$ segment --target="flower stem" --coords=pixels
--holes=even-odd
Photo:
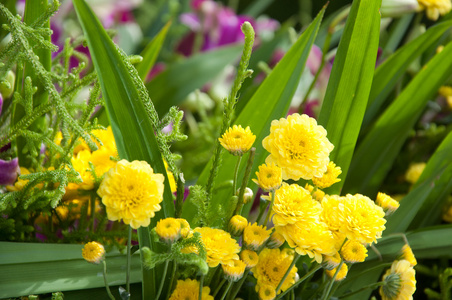
[[[127,252],[126,271],[126,290],[129,295],[130,295],[130,278],[131,260],[131,244],[132,232],[132,228],[133,227],[129,226],[128,233]]]
[[[285,280],[288,276],[289,275],[291,270],[296,263],[300,256],[298,253],[295,253],[294,259],[281,280],[278,285],[276,289],[276,294],[278,294],[278,292],[283,284]]]
[[[275,196],[275,191],[272,191],[271,194],[271,200],[267,213],[264,223],[262,225],[266,226],[268,223],[271,213],[272,207],[274,202]]]
[[[175,218],[180,218],[182,211],[182,207],[184,202],[184,198],[185,186],[184,181],[182,177],[182,173],[180,173],[177,182],[177,189],[175,205]]]
[[[301,278],[298,281],[285,291],[276,297],[275,300],[281,299],[283,297],[289,292],[294,289],[305,280],[313,274],[320,269],[321,269],[321,265],[319,265],[317,266],[306,274]]]
[[[338,299],[342,299],[350,296],[361,292],[368,289],[372,289],[372,290],[376,288],[385,284],[385,282],[381,281],[379,282],[373,283],[363,287],[355,291],[350,292],[338,297]]]
[[[174,286],[174,282],[176,275],[177,263],[175,260],[173,263],[173,266],[171,274],[171,280],[168,289],[167,296],[166,298],[168,299],[170,297],[172,289],[173,284]]]
[[[252,147],[250,151],[245,172],[240,189],[238,199],[238,203],[236,209],[235,214],[240,214],[244,204],[244,199],[243,199],[245,191],[251,172],[252,167],[254,160],[256,148]]]
[[[167,270],[168,270],[169,261],[168,258],[165,262],[165,264],[162,278],[160,284],[157,294],[155,298],[156,299],[158,300],[160,296],[163,289],[164,284],[166,277]]]
[[[109,287],[107,280],[107,270],[106,263],[105,259],[102,260],[103,264],[103,274],[104,282],[107,292],[108,295],[110,299],[115,300],[115,298],[112,294]]]
[[[92,193],[90,197],[91,215],[91,231],[94,232],[95,224],[95,209],[96,205],[95,200],[96,202],[96,196],[93,194]]]
[[[229,281],[229,283],[227,287],[220,300],[224,300],[230,289],[233,283],[233,281]]]
[[[343,261],[342,259],[338,267],[337,268],[335,273],[332,278],[331,278],[329,283],[326,289],[323,294],[322,300],[326,300],[329,299],[330,293],[332,288],[335,281],[335,279],[341,268],[344,263],[344,259]]]
[[[215,297],[221,289],[225,282],[226,282],[226,278],[223,278],[219,285],[218,285],[216,290],[215,291],[212,296],[215,298]]]
[[[204,275],[202,275],[200,279],[199,291],[198,298],[200,300],[202,299],[202,294],[204,279]]]
[[[242,157],[242,155],[240,155],[237,160],[234,172],[233,183],[232,190],[232,194],[233,196],[236,195],[236,188],[237,182],[238,172]]]
[[[250,269],[249,269],[247,270],[246,270],[243,276],[240,280],[240,281],[235,284],[235,287],[231,293],[229,297],[229,299],[235,299],[235,298],[243,284],[245,282],[249,272],[250,272]]]

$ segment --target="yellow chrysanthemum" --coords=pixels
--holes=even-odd
[[[348,267],[344,262],[340,268],[340,269],[335,278],[335,281],[342,281],[346,276],[348,272]],[[337,268],[335,268],[331,270],[325,270],[325,272],[329,278],[333,278],[337,270]]]
[[[276,298],[276,294],[275,287],[272,286],[267,284],[260,287],[258,295],[260,300],[272,300]]]
[[[323,257],[322,266],[327,270],[332,270],[338,267],[341,261],[341,258],[338,252],[334,252],[336,253],[333,255],[328,255]]]
[[[178,240],[181,236],[181,224],[177,219],[173,218],[166,218],[158,221],[155,230],[161,241],[163,241],[167,243],[173,243]]]
[[[266,160],[267,164],[274,163],[282,168],[282,178],[285,180],[292,179],[297,181],[301,178],[309,180],[315,177],[321,177],[327,170],[327,166],[329,162],[329,153],[335,148],[326,137],[327,133],[323,127],[317,124],[316,120],[305,115],[293,114],[287,117],[272,121],[270,131],[270,135],[264,138],[262,142],[263,146],[270,154]]]
[[[280,246],[284,244],[285,240],[283,236],[279,233],[275,231],[271,234],[271,235],[266,245],[266,247],[271,249],[275,248],[279,248]]]
[[[401,252],[402,253],[401,258],[402,259],[409,261],[412,267],[416,266],[417,265],[417,261],[411,248],[408,244],[405,244],[402,249]]]
[[[186,220],[182,218],[177,218],[179,219],[175,219],[180,223],[181,229],[181,236],[184,238],[186,238],[189,234],[191,230],[190,225],[187,220]]]
[[[241,251],[240,256],[241,260],[246,264],[246,268],[249,269],[250,269],[256,266],[259,260],[259,258],[258,254],[254,251],[245,249]]]
[[[163,160],[164,164],[166,170],[169,183],[170,184],[171,192],[174,193],[177,191],[177,185],[175,180],[174,175],[168,168],[168,164],[166,160],[165,159]]]
[[[200,285],[198,281],[190,279],[184,280],[178,280],[176,287],[168,300],[199,300],[199,291]],[[210,288],[206,286],[203,286],[202,293],[202,300],[214,300],[213,296],[209,295],[210,291]]]
[[[341,233],[351,240],[357,240],[362,243],[370,243],[374,242],[381,237],[382,232],[385,228],[384,224],[386,223],[385,214],[382,208],[378,206],[371,200],[367,197],[359,194],[353,195],[348,194],[343,197],[335,195],[325,196],[322,202],[323,209],[321,215],[321,220],[326,223],[331,231],[336,231]]]
[[[355,240],[349,240],[342,246],[341,250],[341,254],[344,260],[349,263],[353,263],[364,262],[364,261],[368,255],[367,254],[367,250],[365,246],[359,242]]]
[[[201,239],[206,249],[207,253],[207,260],[208,266],[212,268],[218,266],[218,264],[230,265],[234,264],[233,260],[238,260],[239,258],[238,254],[240,250],[240,247],[235,239],[232,238],[230,234],[220,229],[216,229],[207,227],[199,227],[194,229],[194,232],[199,232],[201,235]]]
[[[379,192],[376,199],[376,204],[383,208],[384,212],[385,210],[386,215],[390,215],[391,214],[396,210],[397,210],[400,205],[399,202],[394,199],[385,193]]]
[[[405,179],[412,184],[416,183],[421,175],[426,165],[426,163],[422,162],[420,163],[415,163],[411,164],[405,175]]]
[[[248,224],[248,220],[244,217],[240,215],[235,215],[229,220],[228,230],[233,236],[237,236],[241,235]]]
[[[82,181],[82,183],[78,184],[73,183],[68,185],[68,189],[76,189],[80,188],[85,190],[89,190],[94,188],[94,179],[92,175],[90,170],[91,168],[89,164],[92,155],[89,150],[81,150],[77,154],[71,158],[71,163],[74,169],[79,173],[79,177]]]
[[[276,231],[283,236],[291,248],[294,248],[297,253],[301,255],[307,255],[311,258],[314,258],[318,263],[322,263],[322,255],[333,255],[336,251],[334,238],[331,232],[325,223],[321,222],[315,222],[317,223],[297,224],[290,224],[283,226],[276,226]]]
[[[278,249],[271,249],[265,248],[260,252],[258,265],[251,270],[254,276],[257,280],[256,291],[259,292],[260,288],[270,284],[275,290],[291,264],[295,255],[288,251],[281,251]],[[284,291],[295,283],[295,276],[297,269],[294,265],[283,283],[279,292]]]
[[[97,150],[91,153],[90,162],[94,165],[94,169],[97,177],[101,177],[102,176],[109,170],[116,165],[117,161],[113,159],[117,155],[116,150],[105,147],[102,147]]]
[[[105,254],[105,250],[102,244],[94,241],[86,243],[82,250],[82,255],[85,260],[91,263],[93,263],[97,264],[101,262]]]
[[[411,299],[416,289],[415,271],[408,260],[401,260],[399,261],[394,261],[390,269],[383,275],[382,280],[385,284],[381,286],[379,290],[382,300],[392,300]]]
[[[163,198],[164,182],[164,176],[161,174],[155,174],[149,164],[144,161],[137,161],[129,162],[125,160],[120,160],[116,166],[108,171],[97,192],[102,199],[102,201],[106,207],[108,219],[113,221],[122,219],[125,224],[129,224],[132,228],[136,229],[141,226],[149,226],[151,217],[154,217],[156,211],[161,209],[160,203]]]
[[[342,173],[342,172],[341,168],[334,163],[334,162],[330,161],[327,166],[327,171],[320,177],[313,177],[312,180],[315,186],[322,189],[325,188],[329,187],[335,183],[336,183],[342,180],[337,177]]]
[[[284,182],[279,189],[275,191],[275,198],[272,210],[274,214],[272,219],[275,226],[282,226],[299,222],[309,223],[318,221],[321,210],[321,206],[320,203],[312,199],[310,192],[296,184],[289,185]]]
[[[452,4],[450,0],[418,0],[418,3],[422,11],[424,9],[426,10],[426,14],[429,19],[435,21],[439,18],[440,14],[442,16],[448,13],[452,8]]]
[[[311,194],[312,196],[315,200],[320,202],[323,198],[325,196],[325,192],[307,183],[306,182],[305,189],[308,190]]]
[[[118,156],[117,153],[116,145],[114,137],[111,126],[109,126],[105,129],[96,129],[91,131],[90,134],[94,142],[95,142],[99,149],[106,148],[114,152],[112,156]],[[90,150],[89,146],[86,143],[81,137],[76,143],[74,150],[74,155],[81,151],[86,150]]]
[[[277,189],[281,186],[282,180],[282,172],[280,168],[274,164],[263,164],[259,166],[259,170],[260,171],[256,172],[257,179],[251,179],[261,188],[265,191],[272,191]]]
[[[250,130],[249,126],[243,129],[241,125],[235,125],[232,127],[228,128],[219,140],[221,145],[229,152],[234,155],[241,155],[249,150],[257,137]]]
[[[226,279],[229,281],[236,282],[242,278],[244,273],[247,266],[243,261],[239,260],[233,260],[233,264],[231,265],[221,265]]]
[[[256,223],[251,224],[250,222],[246,227],[243,232],[243,241],[246,248],[254,251],[258,251],[261,246],[268,240],[272,231],[267,229],[265,226],[261,225],[261,226]]]
[[[452,109],[452,87],[450,86],[443,86],[439,89],[438,93],[446,99],[449,109]]]

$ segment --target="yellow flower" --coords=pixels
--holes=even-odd
[[[336,253],[333,255],[327,255],[323,257],[323,262],[322,266],[327,270],[332,270],[338,267],[341,261],[341,258],[338,252],[334,252]]]
[[[177,218],[179,219],[175,219],[180,223],[181,227],[181,236],[184,238],[186,238],[189,234],[191,230],[190,225],[187,220],[186,220],[182,218]]]
[[[325,196],[325,192],[307,183],[306,182],[305,189],[309,191],[314,199],[320,202],[323,198]]]
[[[19,176],[22,175],[26,175],[31,174],[29,170],[28,169],[24,167],[20,167],[20,174],[19,172],[16,182],[15,181],[14,185],[10,185],[6,186],[7,190],[10,191],[19,191],[23,189],[28,182],[29,180],[20,179]]]
[[[415,271],[408,260],[401,260],[399,261],[394,261],[390,269],[383,275],[382,280],[385,284],[380,287],[379,292],[383,300],[392,300],[411,299],[416,289]]]
[[[271,124],[270,135],[264,138],[262,142],[263,146],[270,154],[266,160],[267,164],[274,163],[282,168],[282,178],[285,180],[292,179],[297,181],[301,178],[309,180],[315,177],[321,177],[327,170],[327,166],[329,162],[329,153],[335,148],[326,137],[327,133],[323,127],[317,124],[316,120],[305,115],[294,114],[287,116],[287,119],[273,120]]]
[[[242,278],[244,273],[245,269],[247,266],[243,261],[239,260],[233,260],[233,264],[231,265],[221,265],[226,279],[229,281],[236,282]]]
[[[340,269],[335,278],[335,281],[342,281],[346,276],[348,272],[348,267],[344,262],[340,268]],[[329,278],[333,278],[337,270],[337,267],[332,270],[325,270],[325,272]]]
[[[397,210],[400,205],[399,202],[394,199],[385,193],[379,192],[376,199],[376,204],[383,208],[384,212],[385,210],[386,215],[390,215],[391,214],[396,210]]]
[[[415,163],[411,164],[405,175],[405,179],[412,184],[416,183],[421,175],[426,165],[426,163],[422,162],[420,163]]]
[[[449,107],[449,109],[452,109],[452,87],[450,86],[443,86],[439,89],[438,93],[445,98],[446,98],[447,103]]]
[[[413,267],[417,265],[417,261],[411,248],[408,244],[405,244],[402,249],[401,252],[402,252],[401,259],[403,259],[409,261],[411,266]]]
[[[82,179],[82,183],[78,184],[73,183],[68,185],[68,189],[76,189],[80,188],[85,190],[89,190],[94,188],[94,179],[91,173],[90,168],[91,170],[89,163],[91,159],[91,152],[88,150],[82,150],[77,153],[77,155],[71,158],[71,163],[74,169],[79,173],[79,177]]]
[[[107,148],[113,152],[113,156],[118,156],[114,137],[111,126],[109,126],[105,129],[96,129],[91,131],[90,134],[92,136],[95,136],[91,139],[95,142],[99,149]],[[89,147],[81,137],[77,142],[76,146],[73,152],[75,156],[78,152],[85,150],[90,150]]]
[[[168,168],[168,164],[166,160],[165,159],[163,160],[164,164],[166,170],[169,183],[170,184],[171,192],[174,193],[177,191],[177,185],[175,180],[174,175]]]
[[[276,294],[275,287],[272,286],[267,284],[260,287],[258,295],[260,300],[272,300],[276,298]]]
[[[280,246],[284,244],[285,240],[283,236],[279,233],[275,231],[271,234],[271,235],[266,245],[266,247],[271,249],[275,248],[279,248]]]
[[[156,226],[155,228],[156,232],[160,239],[160,240],[170,244],[173,243],[178,240],[181,236],[181,224],[177,219],[173,218],[166,218],[158,221]]]
[[[184,280],[178,280],[176,287],[168,300],[199,300],[199,291],[200,285],[198,281],[190,279]],[[206,286],[203,286],[202,293],[202,300],[214,300],[213,296],[209,295],[210,291],[210,288]]]
[[[149,164],[144,161],[137,161],[129,162],[125,160],[120,160],[116,166],[108,171],[97,192],[106,208],[108,219],[113,221],[122,219],[125,224],[129,224],[132,228],[136,229],[141,226],[145,227],[150,225],[150,218],[154,217],[156,211],[161,209],[160,203],[163,198],[164,184],[163,186],[164,176],[161,174],[155,174]]]
[[[259,260],[259,258],[258,254],[254,251],[245,249],[241,251],[240,256],[241,260],[246,264],[246,268],[249,269],[250,269],[256,266]]]
[[[248,187],[246,187],[244,192],[243,199],[243,204],[244,204],[248,203],[254,199],[254,195],[253,190]],[[237,190],[237,196],[239,193],[240,189]]]
[[[230,219],[229,223],[228,230],[233,236],[237,236],[241,235],[248,224],[248,220],[244,217],[240,215],[235,215]]]
[[[355,240],[349,240],[342,246],[341,250],[341,254],[343,258],[346,262],[351,263],[363,262],[368,255],[367,254],[367,250],[365,246],[359,242]]]
[[[254,251],[258,251],[261,246],[269,239],[271,232],[271,230],[267,230],[265,226],[262,225],[260,226],[256,223],[253,224],[249,223],[244,230],[243,235],[243,241],[246,248]]]
[[[342,197],[336,195],[326,196],[322,201],[323,210],[321,214],[321,220],[326,223],[331,231],[336,231],[345,235],[348,239],[353,240],[355,239],[362,243],[371,243],[380,238],[385,227],[386,220],[384,218],[385,214],[382,208],[378,206],[371,200],[367,197],[359,194],[353,195],[348,194]]]
[[[257,280],[256,289],[257,293],[261,289],[268,285],[272,286],[275,290],[277,287],[293,260],[294,256],[290,251],[281,251],[278,249],[271,249],[265,248],[260,252],[258,264],[251,270],[254,276]],[[295,275],[297,271],[296,265],[292,267],[288,276],[284,281],[279,292],[284,291],[290,287],[295,283]]]
[[[230,265],[234,264],[233,260],[238,260],[239,258],[238,254],[240,250],[240,246],[238,244],[235,239],[232,238],[230,234],[220,229],[216,229],[207,227],[199,227],[194,229],[194,232],[199,232],[201,235],[201,239],[206,249],[207,253],[207,260],[208,266],[212,268],[218,266],[218,264]]]
[[[257,179],[251,179],[261,188],[265,191],[271,191],[275,190],[279,188],[282,182],[282,172],[280,168],[274,164],[263,164],[259,166],[259,170],[260,171],[256,172]]]
[[[322,209],[320,203],[312,199],[310,192],[296,184],[289,185],[284,182],[279,189],[275,191],[275,198],[272,210],[274,214],[272,219],[275,226],[283,226],[287,224],[293,224],[299,222],[309,223],[318,221],[321,210]]]
[[[234,155],[241,155],[249,150],[254,142],[256,137],[250,130],[249,126],[243,129],[241,125],[235,125],[232,127],[228,128],[219,140],[221,145],[229,152]]]
[[[450,0],[418,0],[419,5],[422,11],[424,8],[426,11],[427,17],[431,20],[435,21],[439,18],[440,14],[442,16],[448,13],[452,8],[452,4]]]
[[[337,177],[342,173],[340,166],[336,166],[334,162],[330,161],[327,167],[327,171],[320,177],[313,177],[312,180],[315,186],[322,189],[325,188],[329,187],[335,183],[336,183],[342,180]]]
[[[331,232],[325,223],[321,222],[317,222],[315,223],[291,224],[284,226],[277,226],[275,230],[283,236],[291,248],[294,248],[297,253],[301,255],[307,255],[311,258],[314,258],[318,263],[322,263],[322,255],[333,255],[336,251],[334,238]]]
[[[82,255],[85,260],[91,263],[97,264],[101,262],[105,254],[105,250],[102,244],[94,241],[86,243],[82,250]]]
[[[105,173],[116,165],[117,161],[113,159],[117,154],[116,154],[115,150],[105,147],[101,147],[101,148],[91,153],[90,162],[94,165],[94,169],[97,177],[102,177]]]

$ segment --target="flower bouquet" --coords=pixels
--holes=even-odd
[[[299,1],[299,16],[276,19],[264,16],[275,6],[289,13],[274,1],[215,2],[211,0],[177,1],[6,1],[0,4],[0,34],[0,238],[0,298],[64,299],[373,299],[447,299],[451,296],[452,220],[452,117],[452,18],[450,0],[354,0],[351,4]]]

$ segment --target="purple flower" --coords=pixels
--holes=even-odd
[[[2,112],[3,98],[1,92],[0,94],[0,116]]]
[[[18,158],[14,158],[14,159],[8,161],[2,160],[0,158],[0,185],[12,185],[16,181],[17,177],[20,172],[20,170],[18,162]]]

